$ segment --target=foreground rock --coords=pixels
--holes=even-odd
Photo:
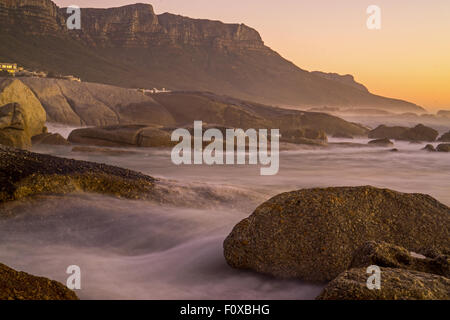
[[[71,143],[90,145],[116,147],[169,147],[173,146],[178,142],[172,142],[170,133],[154,127],[150,127],[143,125],[124,125],[122,126],[112,126],[100,127],[77,129],[71,132],[68,139]]]
[[[403,269],[387,268],[382,267],[381,270],[381,289],[376,289],[372,290],[368,289],[366,284],[369,274],[366,273],[366,268],[357,268],[346,271],[341,274],[335,279],[331,281],[317,299],[322,300],[446,300],[450,299],[450,279],[436,275]]]
[[[439,152],[450,152],[450,144],[439,144],[436,149]]]
[[[46,278],[33,276],[24,272],[18,272],[0,263],[0,300],[78,300],[76,294],[65,286],[58,282],[50,280]]]
[[[388,267],[412,270],[440,275],[450,278],[450,256],[439,253],[432,257],[426,257],[426,256],[413,253],[402,247],[380,241],[372,241],[365,244],[355,251],[351,265],[351,268],[356,268],[367,267],[372,265],[376,265],[380,267]]]
[[[433,247],[443,251],[450,247],[450,208],[427,195],[419,194],[407,194],[385,189],[363,186],[365,187],[347,187],[299,190],[278,195],[259,206],[252,215],[236,225],[224,243],[224,255],[229,265],[236,268],[247,269],[284,278],[296,278],[317,281],[330,281],[350,266],[354,251],[368,241],[377,240],[388,242],[418,253],[425,247]]]
[[[438,141],[443,142],[450,142],[450,131],[449,131],[445,133],[440,137],[439,137]]]
[[[8,201],[17,200],[39,194],[65,194],[73,192],[89,192],[98,193],[133,199],[140,198],[152,199],[156,180],[151,177],[129,170],[107,165],[61,158],[14,149],[0,146],[0,203]]]

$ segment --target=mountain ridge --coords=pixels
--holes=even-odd
[[[254,29],[242,24],[227,24],[217,21],[190,18],[168,13],[157,15],[150,4],[138,4],[106,9],[81,8],[82,30],[69,30],[65,27],[66,9],[57,7],[51,0],[0,0],[0,42],[9,44],[0,46],[0,59],[14,60],[26,67],[80,76],[84,80],[126,87],[164,87],[176,90],[210,91],[252,101],[283,106],[314,107],[318,106],[367,107],[403,112],[424,112],[423,108],[405,101],[377,96],[362,90],[353,79],[326,77],[303,70],[265,45],[259,33]]]

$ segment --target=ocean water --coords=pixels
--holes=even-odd
[[[206,166],[174,166],[170,159],[170,150],[140,149],[118,156],[72,153],[68,147],[34,150],[60,156],[111,164],[139,171],[164,180],[169,187],[180,190],[180,205],[171,207],[160,206],[144,201],[123,200],[97,195],[80,194],[63,197],[39,197],[26,204],[14,204],[12,210],[19,214],[12,218],[0,220],[0,262],[32,274],[45,276],[65,283],[68,276],[65,272],[69,265],[79,265],[82,273],[82,289],[76,293],[83,299],[314,299],[324,286],[295,280],[279,280],[250,272],[229,268],[223,257],[222,243],[235,224],[249,215],[260,203],[281,192],[314,187],[369,185],[390,188],[398,191],[427,193],[450,206],[450,154],[426,152],[419,150],[425,145],[395,142],[396,153],[387,148],[335,145],[325,148],[302,148],[280,152],[280,170],[276,176],[260,176],[259,166],[242,165]],[[333,142],[350,142],[351,140],[329,139]],[[358,139],[351,142],[366,143],[367,139]]]

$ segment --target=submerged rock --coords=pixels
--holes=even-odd
[[[367,286],[367,280],[370,275],[366,272],[367,268],[355,268],[344,272],[328,284],[321,294],[316,298],[320,300],[446,300],[450,299],[450,279],[442,276],[403,269],[387,268],[381,267],[381,288],[370,290]]]
[[[393,142],[386,138],[382,138],[384,139],[378,139],[369,141],[368,143],[369,145],[384,146],[393,146],[394,144]]]
[[[425,150],[431,152],[436,152],[436,151],[435,147],[431,144],[428,144],[421,150]]]
[[[439,144],[436,149],[436,151],[441,152],[450,152],[450,144]]]
[[[0,300],[78,300],[78,299],[75,293],[59,282],[53,281],[43,277],[37,277],[24,272],[18,272],[0,263]]]
[[[258,207],[251,216],[238,223],[224,242],[224,255],[229,265],[236,268],[247,269],[284,278],[296,278],[317,281],[330,281],[350,266],[354,251],[368,241],[376,240],[385,241],[418,252],[425,247],[435,247],[441,251],[450,247],[450,208],[427,195],[402,193],[390,190],[365,186],[363,187],[348,187],[307,189],[279,194]]]

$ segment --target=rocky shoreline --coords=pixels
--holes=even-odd
[[[318,282],[330,282],[319,299],[450,299],[449,263],[450,237],[450,208],[427,195],[399,193],[395,191],[366,186],[300,190],[278,195],[258,207],[251,216],[238,223],[224,242],[224,255],[230,267],[251,270],[281,278],[290,278]],[[366,287],[366,267],[372,265],[387,268],[380,292],[374,292]],[[409,276],[409,281],[399,281]],[[420,259],[413,256],[420,253]]]

